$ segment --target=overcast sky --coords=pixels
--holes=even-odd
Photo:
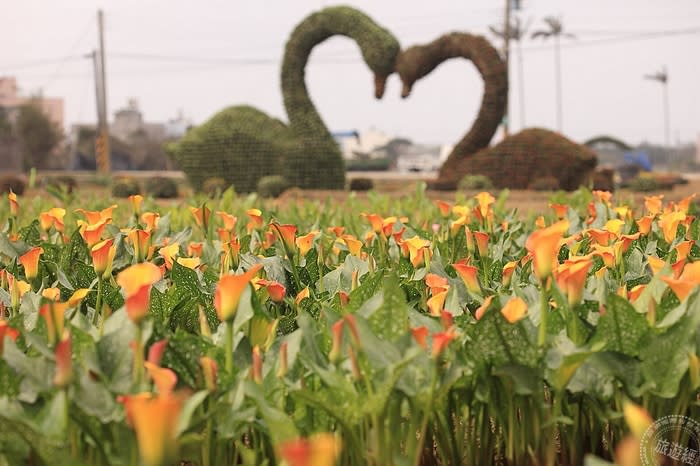
[[[66,122],[93,122],[96,115],[91,61],[81,57],[97,46],[96,9],[102,7],[105,15],[109,114],[124,106],[129,98],[136,98],[147,121],[165,121],[181,110],[198,125],[226,106],[247,103],[287,122],[279,86],[279,71],[285,42],[294,26],[310,13],[334,2],[319,0],[250,0],[246,1],[112,0],[92,1],[0,0],[0,75],[16,76],[22,92],[28,94],[42,90],[45,95],[65,98]],[[562,41],[563,133],[577,141],[608,133],[634,144],[644,141],[663,143],[662,85],[642,77],[668,67],[672,142],[696,142],[700,129],[700,0],[523,0],[519,14],[532,30],[543,28],[542,17],[556,15],[577,39]],[[447,62],[414,86],[412,97],[401,101],[399,77],[391,76],[383,101],[374,101],[371,74],[361,61],[357,45],[347,38],[334,38],[315,48],[307,69],[307,85],[319,111],[332,131],[377,128],[391,135],[407,137],[417,142],[450,143],[457,141],[474,121],[484,86],[472,63],[460,58]],[[489,24],[503,24],[503,0],[353,0],[345,2],[362,10],[395,34],[403,47],[426,43],[447,32],[460,31],[484,34],[500,48],[498,40],[488,32]],[[556,127],[553,41],[527,39],[522,42],[524,67],[525,126]],[[510,119],[513,131],[521,128],[516,53],[511,56]],[[244,60],[263,61],[254,65]]]

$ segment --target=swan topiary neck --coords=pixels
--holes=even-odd
[[[394,36],[363,13],[351,7],[342,6],[327,8],[308,16],[293,31],[286,45],[281,74],[281,84],[285,107],[289,118],[291,132],[299,139],[299,152],[288,161],[290,167],[286,175],[294,185],[305,187],[342,188],[344,184],[344,169],[340,151],[310,98],[305,81],[305,68],[312,50],[317,45],[334,35],[343,35],[355,40],[361,50],[364,60],[375,75],[375,96],[379,98],[383,95],[385,81],[393,71],[396,57],[400,49],[400,45]]]

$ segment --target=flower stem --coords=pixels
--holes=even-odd
[[[97,326],[98,318],[101,317],[102,300],[103,288],[103,279],[101,275],[98,275],[96,304],[95,305],[95,312],[93,316],[93,325]]]
[[[424,446],[425,438],[427,434],[427,427],[432,409],[435,389],[437,381],[437,374],[438,370],[437,366],[437,362],[435,362],[430,390],[427,404],[425,406],[419,432],[420,437],[416,446],[414,461],[414,466],[419,466],[421,463],[422,451]]]
[[[538,346],[543,347],[546,341],[547,333],[547,325],[549,305],[548,300],[548,291],[546,279],[542,282],[541,297],[540,320],[539,334],[538,337]]]
[[[140,390],[140,388],[143,378],[144,354],[142,338],[142,329],[141,324],[136,324],[136,330],[134,350],[134,363],[132,373],[132,383],[135,388]]]
[[[225,357],[225,368],[228,374],[233,374],[233,321],[225,321],[225,334],[224,338]]]

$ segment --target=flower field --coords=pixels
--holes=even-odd
[[[350,197],[346,203],[295,203],[282,210],[254,196],[239,196],[230,191],[215,199],[193,199],[190,205],[160,205],[136,195],[125,201],[88,199],[81,205],[8,195],[0,200],[0,465],[290,465],[574,465],[639,464],[644,435],[653,420],[676,414],[699,420],[700,266],[700,225],[693,196],[675,203],[650,195],[639,205],[620,205],[610,192],[582,192],[542,207],[542,215],[528,219],[504,208],[504,199],[485,192],[453,202],[431,201],[421,188],[400,201],[372,193],[363,201]],[[697,439],[678,431],[676,464],[697,464]]]

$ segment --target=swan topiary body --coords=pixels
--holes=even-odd
[[[196,189],[200,189],[205,179],[216,176],[223,178],[241,192],[254,191],[260,176],[281,174],[293,185],[301,188],[344,189],[345,171],[340,150],[314,106],[305,83],[305,68],[313,48],[332,36],[343,35],[356,41],[367,64],[374,74],[375,95],[378,99],[383,95],[385,82],[392,71],[400,46],[394,36],[363,13],[351,7],[341,6],[326,8],[310,15],[295,28],[286,44],[281,73],[281,84],[284,103],[289,119],[289,126],[249,106],[233,106],[220,112],[202,126],[191,131],[170,151]],[[338,77],[340,88],[343,76]]]

